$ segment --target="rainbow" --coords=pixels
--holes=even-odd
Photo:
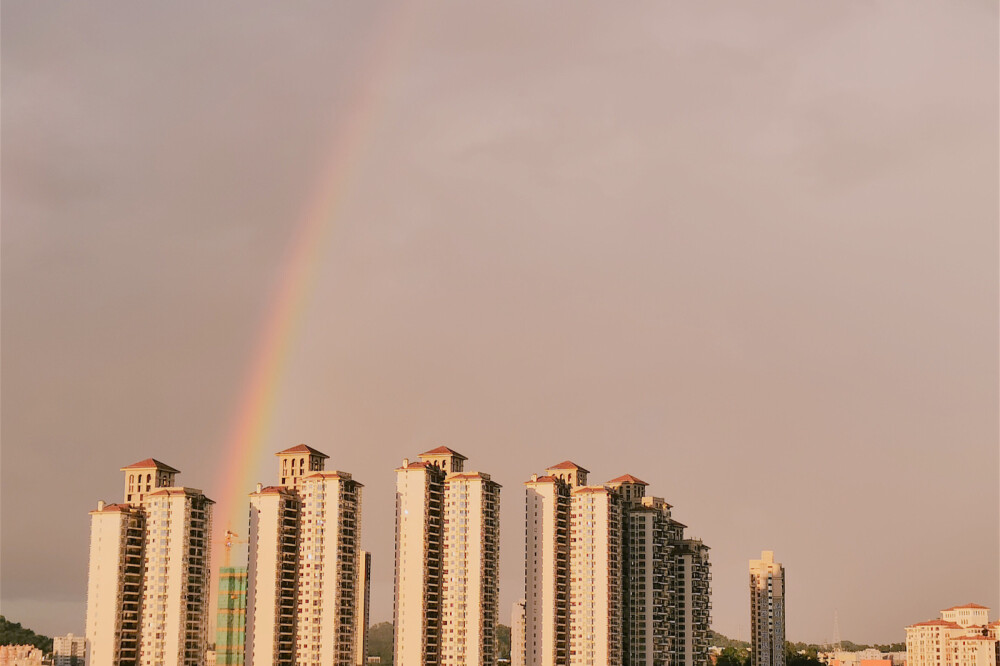
[[[263,449],[269,442],[273,418],[287,366],[315,285],[323,252],[354,174],[354,167],[371,135],[378,113],[378,90],[390,76],[404,42],[402,30],[411,24],[408,13],[390,7],[381,18],[356,90],[346,110],[335,121],[326,163],[295,227],[284,258],[275,289],[267,308],[220,463],[222,479],[215,511],[215,553],[220,555],[224,531],[231,528],[245,536],[248,495],[258,481],[255,477],[269,451]],[[285,442],[281,447],[294,445],[299,442]]]

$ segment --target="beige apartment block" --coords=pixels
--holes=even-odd
[[[500,486],[484,473],[463,471],[466,457],[444,446],[419,454],[419,461],[404,460],[397,472],[396,549],[394,623],[394,663],[398,665],[494,665],[497,658],[496,630],[498,615],[499,497]]]
[[[602,486],[575,487],[571,494],[570,544],[569,567],[571,574],[569,620],[569,665],[574,666],[620,666],[622,662],[622,603],[624,595],[622,561],[622,512],[620,495],[610,488]]]
[[[133,663],[139,666],[202,666],[207,638],[210,546],[212,503],[200,490],[173,486],[177,470],[151,458],[120,469],[124,474],[124,503],[116,504],[98,503],[97,510],[91,512],[91,536],[87,610],[87,662],[93,664]]]
[[[1000,622],[989,623],[989,608],[978,604],[971,603],[942,610],[938,619],[921,622],[906,627],[907,666],[997,666],[998,632]]]
[[[303,444],[277,453],[279,486],[259,487],[251,496],[245,661],[248,666],[352,666],[366,662],[367,628],[369,594],[370,554],[360,550],[362,485],[346,472],[325,470],[327,455]]]
[[[512,656],[524,650],[524,663],[534,666],[560,666],[572,664],[615,664],[701,666],[708,664],[708,634],[710,623],[710,578],[707,546],[696,540],[683,538],[685,526],[671,518],[670,507],[662,498],[644,496],[647,484],[628,473],[602,485],[587,485],[588,471],[567,460],[526,481],[526,542],[524,627],[523,640],[512,631]]]
[[[587,470],[568,460],[547,469],[544,475],[533,475],[526,484],[525,643],[525,660],[529,666],[561,666],[569,663],[569,574],[571,490],[587,484]]]
[[[751,666],[785,666],[784,642],[785,638],[785,577],[783,565],[775,561],[773,551],[763,551],[760,559],[749,561],[751,624]]]
[[[203,664],[206,647],[210,576],[208,555],[211,541],[211,502],[197,489],[170,487],[147,493],[143,500],[146,510],[146,571],[142,605],[142,626],[139,664],[146,666],[156,666],[162,664]]]
[[[64,636],[57,636],[53,637],[53,666],[85,666],[86,658],[86,640],[85,636],[77,636],[71,633]]]
[[[299,514],[300,500],[295,492],[282,486],[259,486],[250,496],[250,510],[246,624],[244,663],[248,666],[291,666],[294,662],[297,585],[297,547],[299,535]]]

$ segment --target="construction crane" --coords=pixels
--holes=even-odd
[[[231,566],[231,549],[234,544],[245,544],[249,542],[246,538],[240,539],[238,534],[231,530],[227,530],[224,539],[224,546],[225,550],[223,563],[222,566],[228,568]]]

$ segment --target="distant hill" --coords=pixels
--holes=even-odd
[[[53,642],[52,638],[37,634],[29,629],[22,627],[20,623],[12,622],[8,620],[4,616],[0,615],[0,645],[32,645],[40,649],[46,653],[51,653],[53,646]]]

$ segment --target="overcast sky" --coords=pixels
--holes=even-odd
[[[502,483],[501,620],[523,591],[523,480],[567,457],[590,469],[595,482],[634,472],[712,549],[714,629],[748,639],[747,561],[770,548],[787,568],[789,640],[830,641],[837,612],[842,638],[866,642],[903,641],[903,626],[964,602],[1000,606],[998,403],[998,7],[996,2],[632,2],[628,3],[66,2],[4,0],[2,28],[2,613],[42,632],[84,632],[89,516],[98,499],[121,500],[120,467],[151,455],[182,470],[179,481],[218,496],[227,463],[223,449],[298,222],[317,191],[341,187],[302,320],[277,391],[277,411],[257,477],[276,482],[273,451],[307,442],[365,484],[363,542],[373,553],[372,620],[392,619],[394,471],[402,459],[443,443]],[[367,93],[349,156],[332,155],[330,146]],[[341,157],[349,168],[331,184],[325,166]]]

